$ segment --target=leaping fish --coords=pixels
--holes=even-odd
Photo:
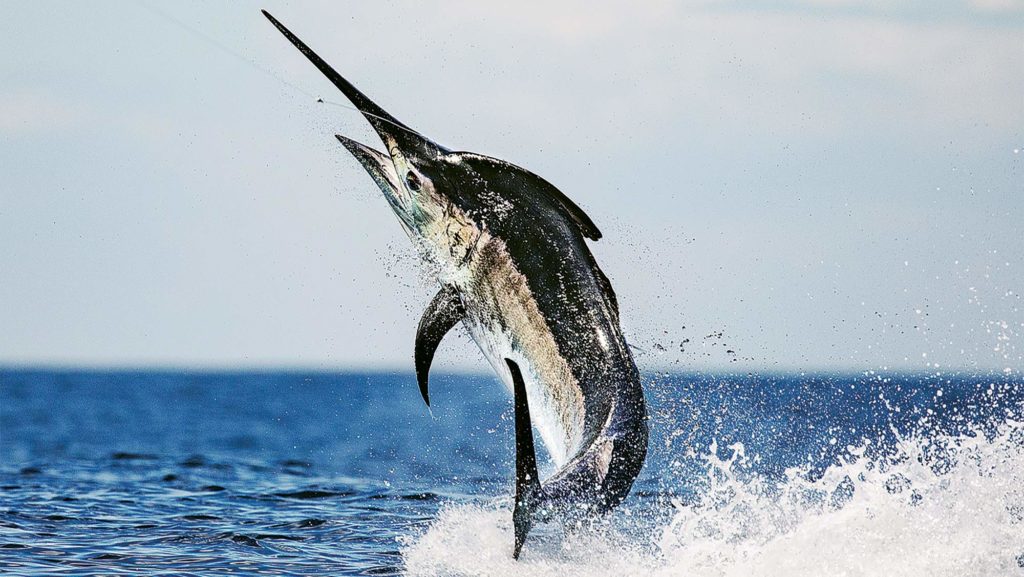
[[[386,154],[341,135],[335,137],[366,168],[442,286],[426,309],[417,329],[414,358],[419,390],[429,407],[428,374],[434,353],[446,334],[461,321],[512,395],[515,409],[516,482],[513,515],[514,533],[513,556],[517,560],[533,522],[577,519],[605,513],[625,499],[646,458],[648,435],[646,407],[639,373],[621,330],[616,295],[585,241],[601,239],[601,232],[580,207],[542,177],[506,161],[470,152],[448,150],[405,125],[361,93],[274,17],[262,11],[278,30],[354,104],[384,141]],[[536,427],[558,470],[542,483],[538,475],[532,427]]]

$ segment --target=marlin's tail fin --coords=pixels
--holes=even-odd
[[[516,458],[516,490],[513,517],[515,536],[513,558],[518,559],[521,550],[526,537],[532,526],[534,509],[541,493],[541,488],[537,467],[531,421],[523,377],[517,364],[509,359],[505,359],[513,380],[513,390],[515,410]]]

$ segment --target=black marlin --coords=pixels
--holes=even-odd
[[[264,14],[365,116],[387,147],[387,155],[346,137],[335,135],[371,175],[426,261],[432,266],[442,287],[425,311],[418,328],[415,347],[415,366],[421,394],[429,406],[428,371],[435,351],[445,334],[461,321],[514,397],[516,441],[516,490],[513,517],[515,536],[513,556],[517,558],[534,520],[577,519],[609,511],[626,497],[646,457],[648,437],[646,408],[639,374],[620,328],[618,304],[610,282],[598,266],[585,241],[602,237],[594,223],[578,206],[546,180],[514,164],[475,153],[451,151],[404,125],[359,91],[265,10]],[[531,424],[537,428],[558,470],[542,484],[538,476]]]

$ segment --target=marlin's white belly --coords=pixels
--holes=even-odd
[[[583,442],[585,408],[583,392],[565,359],[560,352],[554,337],[530,289],[526,278],[517,268],[503,241],[482,230],[458,211],[452,211],[447,220],[440,221],[419,242],[426,260],[437,265],[435,270],[442,285],[451,284],[459,287],[466,313],[463,323],[511,394],[513,383],[505,358],[514,360],[522,371],[532,420],[554,462],[559,467],[576,454]]]
[[[523,374],[532,419],[554,463],[560,467],[580,450],[583,440],[585,409],[583,393],[569,366],[558,349],[555,339],[538,307],[525,279],[507,256],[502,241],[491,240],[475,263],[480,268],[463,278],[468,281],[462,288],[468,315],[463,323],[511,394],[513,383],[505,359],[511,359],[518,364]]]
[[[579,450],[582,439],[584,411],[582,394],[574,382],[570,385],[557,385],[555,390],[539,377],[540,370],[525,351],[516,349],[512,344],[513,339],[502,331],[496,333],[486,329],[479,323],[467,322],[467,329],[511,395],[513,383],[505,359],[510,359],[517,363],[522,370],[533,423],[540,435],[556,467],[560,467]]]

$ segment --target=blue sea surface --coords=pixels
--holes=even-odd
[[[0,573],[11,575],[185,575],[254,574],[289,575],[386,575],[406,572],[405,547],[426,532],[443,508],[470,503],[489,506],[512,490],[513,450],[511,399],[495,378],[488,376],[434,375],[430,411],[422,404],[413,374],[148,371],[57,371],[0,369]],[[876,374],[847,375],[653,374],[645,377],[652,431],[649,459],[624,508],[645,521],[630,526],[633,533],[657,532],[681,504],[696,502],[708,488],[707,455],[727,458],[741,444],[749,474],[782,481],[794,466],[813,476],[849,459],[851,451],[888,451],[901,437],[926,431],[931,436],[983,435],[1020,416],[1024,392],[1019,377],[999,374],[971,376]],[[1006,551],[1010,563],[1022,551]],[[543,529],[530,539],[547,539]],[[637,534],[640,543],[657,541]]]

